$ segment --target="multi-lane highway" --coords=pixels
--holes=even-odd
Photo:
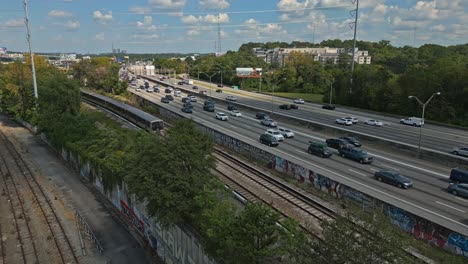
[[[279,113],[302,119],[350,130],[351,131],[373,135],[382,138],[412,145],[417,147],[419,143],[419,138],[420,128],[400,124],[398,118],[369,113],[362,111],[339,107],[333,111],[322,109],[322,105],[308,102],[299,106],[299,110],[285,110],[279,109],[279,105],[288,103],[293,104],[292,100],[268,95],[237,90],[227,87],[221,89],[225,92],[220,94],[215,93],[216,85],[197,81],[201,90],[211,91],[211,96],[216,98],[223,99],[228,95],[236,95],[238,103],[262,109],[269,112]],[[427,124],[422,128],[421,147],[426,149],[440,151],[446,153],[452,152],[453,148],[468,145],[468,130],[452,128],[429,124]],[[335,123],[335,119],[351,116],[357,117],[360,121],[358,124],[348,127],[344,127]],[[364,121],[370,119],[377,119],[384,123],[384,127],[377,127],[365,125]],[[171,83],[175,83],[178,80],[170,79]],[[189,89],[192,85],[183,86]],[[418,117],[421,113],[415,113]]]
[[[351,160],[342,158],[335,154],[329,159],[324,159],[307,153],[308,140],[324,140],[326,136],[301,127],[280,123],[279,125],[294,130],[296,135],[293,139],[286,139],[276,148],[270,148],[258,142],[259,137],[267,128],[261,124],[255,117],[255,112],[242,112],[242,117],[230,117],[228,121],[222,121],[215,119],[215,113],[203,111],[203,100],[199,98],[197,103],[193,103],[193,114],[186,114],[181,112],[183,95],[168,104],[164,104],[159,101],[165,94],[163,89],[160,93],[137,92],[130,87],[130,91],[148,99],[173,111],[178,112],[206,125],[228,131],[238,138],[250,144],[256,145],[284,158],[298,160],[313,169],[324,171],[329,175],[339,179],[342,183],[375,196],[423,217],[445,226],[464,235],[468,236],[468,200],[451,195],[445,191],[449,183],[448,176],[451,168],[436,165],[416,159],[400,156],[386,151],[362,146],[376,159],[371,165],[364,165]],[[380,170],[391,170],[398,171],[412,180],[415,188],[404,190],[376,181],[373,177],[374,172]],[[333,119],[334,115],[338,116],[339,112],[325,113],[315,105],[301,106],[301,108],[309,107],[309,115],[316,112]],[[355,128],[362,127],[362,131],[386,129],[400,124],[392,124],[382,128],[374,128],[361,125],[354,126]],[[238,102],[253,103],[259,106],[263,103],[249,98],[238,98]],[[226,108],[228,103],[223,104],[216,104],[216,112],[228,112]],[[225,98],[227,94],[216,94],[213,90],[212,97]],[[308,111],[300,110],[289,110],[305,116]],[[395,131],[414,129],[411,127],[397,127]]]

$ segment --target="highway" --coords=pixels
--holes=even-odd
[[[199,90],[205,90],[210,92],[210,86],[212,90],[211,95],[216,98],[223,99],[228,95],[236,95],[238,104],[239,103],[263,109],[268,112],[279,113],[311,121],[349,130],[355,132],[370,134],[383,138],[409,144],[418,147],[420,128],[400,124],[398,118],[369,113],[351,109],[338,107],[333,111],[322,109],[322,104],[310,103],[299,105],[299,110],[285,110],[279,109],[279,105],[288,103],[293,104],[292,100],[263,94],[237,90],[225,86],[221,94],[214,92],[219,89],[216,85],[196,80]],[[464,146],[468,146],[468,130],[452,128],[429,124],[426,124],[422,129],[421,147],[430,150],[434,150],[448,153],[452,151],[454,147]],[[348,116],[353,116],[358,118],[360,122],[352,126],[346,127],[336,124],[335,119]],[[384,127],[377,127],[365,125],[364,121],[370,119],[377,119],[384,123]],[[181,80],[170,79],[171,83]],[[189,88],[193,85],[185,85],[184,88]],[[420,111],[414,115],[420,117]]]
[[[326,176],[332,175],[339,178],[339,181],[347,185],[370,194],[406,210],[447,227],[468,237],[468,200],[451,195],[445,191],[449,183],[448,176],[451,168],[436,165],[416,159],[401,156],[387,151],[366,146],[362,147],[374,156],[375,161],[369,165],[364,165],[357,162],[339,157],[336,152],[330,159],[324,159],[307,153],[308,140],[323,141],[327,136],[304,128],[280,123],[279,126],[290,128],[295,132],[296,136],[292,139],[286,139],[276,148],[270,148],[258,142],[259,137],[267,128],[261,124],[255,117],[255,112],[242,111],[242,117],[234,117],[230,116],[229,121],[222,121],[215,119],[215,113],[203,111],[203,100],[199,98],[197,103],[193,103],[193,114],[186,114],[181,112],[182,104],[181,99],[184,95],[167,104],[160,103],[160,98],[166,95],[163,88],[161,93],[136,92],[135,89],[129,88],[130,91],[138,95],[152,100],[156,103],[211,127],[225,129],[234,134],[236,138],[265,149],[286,159],[293,158],[301,161],[312,169],[319,169],[326,172]],[[380,170],[391,170],[398,171],[412,180],[415,188],[405,190],[376,181],[373,177],[374,172]],[[226,104],[216,104],[216,111],[228,113]],[[221,98],[226,97],[226,92],[220,95],[213,92],[213,96]],[[363,126],[362,130],[371,129],[360,124],[354,127]],[[253,99],[237,99],[248,101]],[[321,112],[321,108],[316,110]],[[372,128],[377,130],[382,128]]]

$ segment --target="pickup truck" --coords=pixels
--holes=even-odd
[[[369,155],[366,151],[356,148],[349,146],[339,149],[339,153],[341,157],[346,158],[347,158],[358,161],[362,164],[369,164],[373,162],[373,157]]]

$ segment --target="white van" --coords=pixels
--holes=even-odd
[[[414,117],[409,117],[400,120],[400,124],[415,126],[417,126],[419,127],[424,125],[424,121],[420,118]]]
[[[175,90],[174,92],[174,96],[177,97],[181,97],[181,94],[180,90]]]

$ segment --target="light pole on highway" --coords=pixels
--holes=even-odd
[[[335,80],[334,78],[330,79],[330,80],[326,78],[322,77],[324,79],[330,82],[330,86],[329,101],[330,106],[332,103],[332,98],[333,84]]]
[[[422,129],[422,128],[425,123],[424,119],[425,115],[425,109],[426,107],[435,95],[439,95],[442,93],[440,92],[436,92],[424,103],[417,97],[411,95],[407,97],[410,99],[415,99],[422,107],[422,115],[420,129],[418,147],[418,151],[420,154],[421,148]]]
[[[215,72],[214,74],[210,75],[206,74],[208,73],[202,72],[198,72],[203,74],[205,75],[209,78],[210,92],[210,97],[212,96],[211,91],[212,93],[212,89],[211,87],[212,83],[211,82],[211,78],[219,72]]]

